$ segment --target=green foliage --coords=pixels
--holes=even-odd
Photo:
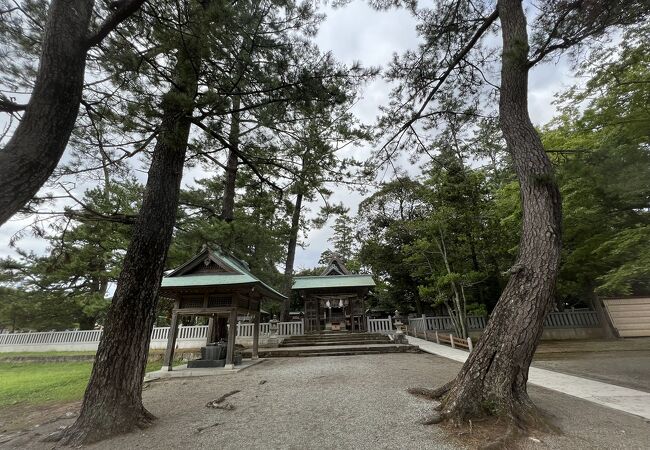
[[[115,214],[125,217],[135,215],[140,199],[140,186],[132,180],[123,183],[109,182],[102,188],[89,189],[82,200],[84,205],[84,211],[68,210],[68,220],[52,224],[46,237],[50,244],[48,255],[42,256],[21,251],[19,260],[8,258],[0,260],[0,270],[5,282],[14,286],[13,294],[2,298],[0,302],[0,323],[21,329],[45,330],[74,328],[91,329],[102,319],[110,303],[106,296],[110,283],[115,282],[121,269],[121,263],[130,238],[130,225],[105,219]]]
[[[355,244],[356,243],[355,226],[354,220],[348,215],[347,210],[337,216],[332,226],[333,234],[329,241],[329,242],[333,244],[333,253],[341,257],[346,264],[352,262],[354,254],[356,253]],[[323,257],[321,257],[321,263],[325,263],[328,261],[323,261]]]
[[[409,223],[424,214],[424,205],[421,199],[420,191],[422,187],[420,182],[403,177],[394,181],[384,184],[372,195],[361,202],[358,213],[360,243],[359,258],[362,265],[369,268],[379,281],[374,291],[373,306],[379,306],[392,310],[398,309],[402,312],[416,311],[421,314],[422,308],[417,282],[413,277],[409,266],[405,263],[407,246],[416,240],[416,235]]]
[[[243,192],[236,203],[233,222],[225,222],[220,218],[223,178],[219,176],[198,181],[198,188],[183,190],[177,225],[178,230],[172,244],[167,262],[169,268],[176,267],[198,252],[204,244],[220,248],[247,262],[251,270],[254,274],[272,285],[280,285],[281,275],[276,266],[286,257],[285,248],[289,233],[289,223],[276,193],[261,184],[251,183],[251,174],[241,170],[237,181]]]
[[[510,207],[493,193],[501,186],[508,186],[507,179],[497,165],[498,157],[493,140],[485,137],[491,134],[482,127],[473,135],[461,136],[455,123],[449,129],[439,137],[430,153],[438,153],[425,168],[425,173],[419,181],[403,178],[383,185],[377,193],[362,202],[359,212],[363,238],[360,254],[361,261],[378,273],[385,283],[382,293],[389,299],[391,309],[397,307],[405,312],[414,311],[421,315],[426,304],[435,309],[442,306],[452,306],[452,298],[465,299],[475,312],[484,312],[496,303],[503,283],[500,266],[507,267],[512,256],[502,238],[504,233],[503,210]],[[473,169],[467,162],[470,153],[483,146],[482,155],[492,155],[493,166]]]
[[[650,245],[648,239],[650,220],[650,118],[647,107],[650,102],[650,53],[645,44],[650,34],[648,26],[627,33],[621,48],[607,47],[595,50],[593,55],[582,67],[582,73],[591,75],[584,88],[574,87],[561,97],[562,114],[543,131],[543,140],[547,149],[553,150],[564,203],[564,241],[563,260],[559,284],[559,292],[566,302],[574,302],[595,292],[604,295],[644,294],[650,291],[647,263],[650,257]],[[582,111],[577,107],[584,104]]]

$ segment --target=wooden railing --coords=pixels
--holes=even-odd
[[[434,331],[418,331],[413,328],[408,328],[407,334],[433,342],[449,345],[453,348],[458,348],[466,350],[470,352],[473,350],[473,343],[471,338],[462,338],[455,336],[451,333],[443,333],[436,330]]]
[[[390,316],[385,319],[375,319],[367,318],[367,329],[369,333],[393,334],[393,330],[392,317]]]
[[[304,321],[299,322],[282,322],[278,323],[278,336],[289,336],[304,335]]]
[[[62,347],[69,346],[71,350],[94,350],[101,339],[102,330],[77,330],[75,331],[12,333],[0,334],[0,351],[11,351],[11,348],[31,351],[48,350],[55,346]],[[177,341],[196,342],[199,346],[207,337],[208,328],[205,324],[198,326],[179,326]],[[278,322],[278,336],[283,337],[304,334],[304,322]],[[169,327],[154,327],[151,336],[152,347],[158,348],[162,344],[166,344],[169,333]],[[237,323],[237,336],[244,338],[253,338],[253,323]],[[260,337],[266,337],[270,335],[270,323],[260,323]]]
[[[436,330],[444,330],[446,331],[454,329],[453,320],[448,316],[440,316],[436,317],[429,317],[409,318],[409,325],[410,325],[419,331]],[[468,316],[467,319],[468,329],[473,330],[479,330],[484,328],[486,324],[486,318],[482,316]]]
[[[544,321],[544,328],[587,328],[600,326],[599,318],[595,311],[565,311],[563,312],[551,312]],[[454,330],[454,326],[451,317],[447,316],[439,316],[437,317],[426,317],[410,318],[408,321],[411,328],[419,332],[438,330],[441,331],[447,331]],[[468,330],[480,330],[486,327],[487,322],[487,318],[483,316],[468,316],[467,319]]]

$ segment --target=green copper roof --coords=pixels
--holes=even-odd
[[[243,284],[247,284],[259,282],[258,280],[246,275],[226,274],[221,274],[211,275],[205,274],[203,275],[189,275],[173,277],[164,277],[161,284],[161,287],[188,287],[201,286],[222,285]]]
[[[333,275],[331,276],[317,276],[295,277],[292,288],[293,290],[308,289],[331,288],[362,287],[372,287],[376,285],[371,275]]]
[[[162,279],[161,288],[216,286],[241,285],[257,285],[267,297],[278,299],[287,298],[263,282],[250,272],[246,263],[230,255],[209,249],[205,247],[200,253],[170,273]],[[192,271],[207,260],[214,262],[223,272],[192,273]]]

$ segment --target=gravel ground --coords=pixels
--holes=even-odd
[[[425,354],[384,354],[355,356],[275,359],[266,361],[236,374],[211,378],[173,379],[149,383],[144,393],[145,404],[159,419],[154,426],[146,430],[116,437],[90,447],[94,449],[156,449],[160,448],[279,449],[457,449],[466,447],[439,426],[423,426],[417,422],[431,411],[433,403],[407,394],[404,390],[409,387],[438,385],[453,377],[461,364],[436,356]],[[650,440],[650,425],[642,419],[539,388],[531,388],[531,396],[541,408],[554,413],[554,420],[563,431],[561,435],[536,436],[541,442],[528,441],[524,447],[535,449],[646,449]],[[40,442],[33,431],[4,444],[8,448],[52,448]],[[235,408],[231,410],[206,408],[206,403],[234,390],[241,391],[224,400]],[[38,428],[41,435],[71,422],[63,420]]]

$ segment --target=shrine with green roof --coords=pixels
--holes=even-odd
[[[199,316],[208,317],[208,335],[204,351],[220,342],[227,342],[227,347],[224,364],[226,368],[232,368],[234,363],[234,352],[238,315],[252,315],[255,324],[253,339],[252,358],[257,359],[259,339],[260,305],[264,298],[282,301],[287,298],[251,273],[246,263],[226,253],[204,246],[201,252],[182,265],[163,277],[160,290],[160,295],[174,300],[170,329],[163,367],[167,370],[171,370],[180,316]]]
[[[363,331],[367,329],[365,312],[366,308],[365,301],[370,289],[374,287],[375,283],[371,275],[365,274],[353,274],[346,267],[340,258],[335,256],[321,274],[317,276],[303,276],[295,277],[293,281],[292,290],[297,293],[304,306],[304,322],[305,332],[316,332],[324,330],[338,331],[340,330]]]

